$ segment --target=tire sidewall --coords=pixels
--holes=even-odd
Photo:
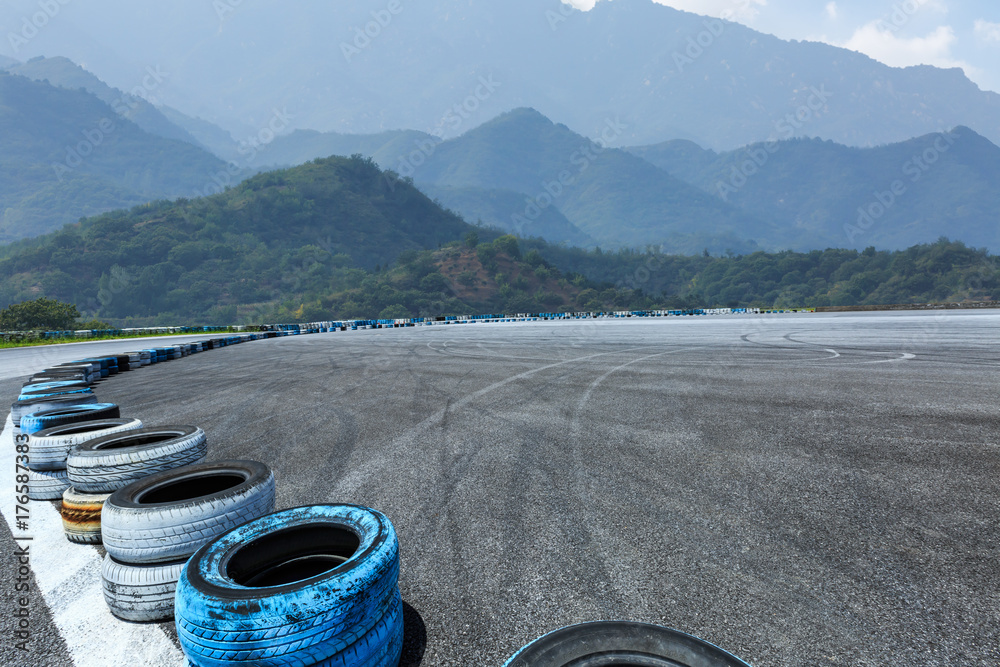
[[[364,595],[369,588],[394,568],[398,569],[398,543],[392,523],[380,512],[354,505],[324,505],[300,507],[282,511],[255,520],[227,532],[199,549],[190,559],[184,569],[178,587],[177,618],[209,618],[236,603],[243,603],[248,610],[247,621],[269,618],[287,618],[290,609],[323,609],[323,600],[347,600]],[[283,529],[303,527],[310,525],[339,528],[353,532],[361,541],[354,554],[343,564],[319,576],[281,586],[254,588],[239,585],[226,575],[226,565],[242,546],[256,539]]]
[[[158,513],[168,507],[183,507],[204,505],[220,500],[245,494],[254,487],[263,483],[272,476],[270,469],[263,463],[246,460],[228,460],[219,462],[195,464],[158,473],[141,479],[125,487],[114,492],[108,501],[107,507],[131,515],[153,512]],[[225,474],[234,473],[245,476],[243,481],[232,487],[213,493],[177,501],[158,503],[145,503],[135,500],[139,496],[152,492],[159,488],[186,480]]]
[[[70,453],[70,458],[78,460],[82,463],[96,459],[102,459],[109,455],[142,453],[148,451],[171,446],[188,439],[199,435],[204,439],[204,433],[198,427],[184,426],[165,426],[161,427],[146,427],[141,429],[113,434],[89,440],[74,447]],[[110,448],[109,445],[132,439],[145,438],[157,434],[171,434],[171,438],[164,438],[151,443],[121,446]]]

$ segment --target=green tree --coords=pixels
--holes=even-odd
[[[41,297],[33,301],[27,301],[12,305],[0,312],[0,330],[19,331],[44,329],[53,330],[64,330],[75,328],[76,320],[81,316],[75,305],[61,302],[45,297]]]
[[[113,329],[114,327],[108,323],[98,319],[94,319],[89,321],[76,324],[75,327],[80,330],[99,330],[97,331]]]
[[[517,238],[512,235],[505,235],[493,240],[493,246],[497,252],[505,254],[514,259],[521,259],[521,252]]]
[[[407,308],[400,304],[393,304],[383,309],[378,315],[378,319],[403,319],[410,318],[411,314]]]

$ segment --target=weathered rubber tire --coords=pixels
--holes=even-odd
[[[83,362],[72,362],[74,363],[61,364],[44,369],[42,373],[49,374],[72,373],[85,373],[91,382],[96,382],[103,378],[102,370],[99,363]]]
[[[397,587],[392,601],[383,616],[369,632],[348,646],[341,652],[318,664],[324,667],[398,667],[401,655],[404,635],[402,600]]]
[[[94,494],[81,492],[71,486],[63,494],[60,512],[66,537],[71,542],[85,544],[97,544],[101,542],[101,511],[104,503],[110,494],[106,493]]]
[[[29,469],[28,478],[28,497],[32,500],[40,501],[47,500],[57,500],[61,499],[65,490],[69,488],[70,484],[66,471],[54,471],[42,472]]]
[[[389,519],[375,510],[351,505],[320,505],[286,510],[262,517],[228,532],[199,549],[186,564],[177,586],[175,621],[181,646],[190,661],[198,667],[250,664],[260,666],[370,664],[363,662],[345,662],[350,651],[369,650],[354,645],[376,628],[397,602],[399,562],[397,536]],[[371,665],[389,664],[377,661]]]
[[[29,383],[34,383],[60,381],[70,381],[77,382],[89,385],[93,384],[89,375],[81,372],[57,373],[42,372],[35,374],[29,379]]]
[[[67,468],[71,483],[81,491],[94,493],[105,492],[110,493],[124,487],[137,480],[159,472],[197,463],[204,459],[207,449],[205,434],[201,429],[193,426],[164,426],[145,428],[89,440],[71,449],[67,459]]]
[[[275,501],[275,483],[273,473],[262,462],[233,460],[185,466],[146,477],[114,492],[105,504],[102,516],[102,531],[105,550],[117,560],[124,563],[155,563],[186,559],[206,543],[233,528],[273,512]]]
[[[18,401],[23,401],[48,398],[58,396],[66,396],[93,395],[92,389],[88,387],[80,388],[69,388],[54,387],[34,390],[22,390],[18,397]]]
[[[96,403],[33,413],[34,414],[23,416],[20,427],[21,433],[30,435],[49,428],[65,425],[101,419],[112,419],[121,417],[118,405],[111,403]]]
[[[35,390],[50,389],[54,388],[59,389],[86,389],[91,388],[89,384],[83,382],[73,381],[64,381],[34,382],[28,382],[22,385],[21,393],[33,393]]]
[[[738,658],[711,644],[693,636],[675,630],[647,624],[624,622],[593,622],[563,628],[543,636],[524,647],[506,663],[505,667],[744,667],[751,667]]]
[[[22,417],[26,415],[78,405],[94,404],[98,402],[97,397],[92,393],[88,395],[81,395],[57,396],[46,398],[30,399],[13,403],[11,409],[11,418],[14,425],[19,427]]]
[[[28,467],[34,470],[66,470],[68,452],[74,447],[89,440],[117,433],[131,431],[142,428],[142,422],[137,419],[106,419],[80,422],[48,428],[31,434],[29,438],[29,460]]]
[[[103,561],[101,571],[104,598],[114,616],[123,620],[137,622],[163,621],[173,617],[176,584],[186,561],[182,560],[168,563],[142,565],[122,563],[108,554]]]

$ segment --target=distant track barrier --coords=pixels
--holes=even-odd
[[[593,312],[497,314],[425,317],[419,318],[327,321],[310,323],[189,327],[154,327],[95,330],[13,332],[0,332],[0,340],[4,343],[68,340],[111,339],[179,335],[195,335],[207,333],[238,333],[251,332],[273,334],[266,337],[365,329],[381,329],[439,325],[601,319],[680,317],[726,315],[750,315],[818,312],[816,308],[794,309],[725,308],[719,309],[652,310]],[[227,337],[213,340],[226,341]]]

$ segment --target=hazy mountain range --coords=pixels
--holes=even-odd
[[[359,136],[297,132],[278,139],[261,154],[261,161],[304,162],[333,147],[345,154],[358,153],[373,157],[383,167],[413,178],[419,188],[469,219],[510,232],[584,247],[661,246],[672,252],[695,253],[707,248],[710,252],[851,247],[904,248],[946,235],[979,247],[1000,248],[1000,148],[965,126],[871,149],[853,148],[817,139],[798,139],[756,144],[721,154],[681,139],[650,146],[608,150],[526,108],[505,114],[457,138],[442,142],[432,135],[406,132]],[[564,186],[557,177],[565,171],[571,181]]]
[[[98,12],[66,7],[67,21],[53,21],[21,54],[65,55],[123,91],[141,85],[151,65],[165,74],[154,95],[165,105],[221,125],[241,139],[259,134],[277,112],[289,114],[293,128],[368,134],[393,129],[412,129],[454,137],[511,109],[528,106],[594,140],[610,120],[619,119],[626,127],[616,145],[642,145],[683,138],[718,151],[768,139],[815,136],[853,146],[878,146],[964,124],[995,143],[1000,142],[1000,94],[981,91],[957,69],[944,70],[931,67],[891,68],[858,53],[818,43],[785,41],[739,25],[678,11],[649,0],[605,0],[588,12],[575,11],[558,0],[432,0],[388,6],[385,0],[274,2],[107,0]]]
[[[866,150],[815,139],[795,139],[759,144],[719,153],[682,139],[625,150],[606,147],[622,128],[610,121],[596,143],[528,108],[506,113],[451,140],[412,130],[362,136],[297,130],[256,146],[228,144],[227,150],[238,157],[227,167],[205,144],[226,145],[224,130],[113,89],[65,59],[47,59],[7,68],[39,80],[12,74],[0,75],[5,131],[0,137],[1,167],[7,175],[0,189],[1,233],[6,240],[40,234],[87,215],[157,199],[214,193],[261,169],[295,165],[326,156],[361,154],[413,181],[426,193],[471,222],[571,246],[612,248],[654,246],[681,253],[855,247],[902,248],[948,235],[976,246],[1000,248],[997,223],[1000,219],[1000,148],[967,127]],[[114,130],[103,132],[100,123],[112,120]]]
[[[95,213],[126,207],[156,199],[189,196],[211,184],[213,175],[227,168],[224,162],[204,149],[180,140],[151,134],[133,122],[116,114],[111,106],[86,91],[60,88],[0,71],[0,241],[42,234]],[[155,109],[137,108],[137,121],[156,122]],[[166,121],[160,126],[166,132],[179,130]]]
[[[252,11],[222,11],[211,37],[168,46],[124,36],[114,64],[97,43],[66,35],[65,52],[87,54],[87,70],[65,57],[0,60],[0,171],[0,242],[44,233],[88,215],[162,198],[191,197],[216,192],[264,169],[291,166],[331,155],[363,155],[413,181],[422,191],[471,222],[571,246],[609,248],[654,246],[681,253],[856,247],[902,248],[948,235],[976,246],[999,248],[1000,96],[980,91],[957,70],[887,68],[861,55],[826,45],[783,41],[734,24],[677,11],[645,0],[602,1],[591,12],[578,12],[554,0],[511,0],[500,5],[437,0],[391,12],[375,4],[262,6]],[[181,0],[162,16],[165,31],[189,17],[192,36],[206,29],[193,4]],[[121,81],[121,66],[149,53],[148,64],[118,90],[93,72]],[[131,20],[127,14],[103,17],[109,36],[124,30]],[[333,26],[347,37],[320,39],[310,32]],[[307,6],[312,18],[306,27],[290,22]],[[380,20],[377,37],[352,29]],[[242,59],[220,58],[223,47],[239,52]],[[396,128],[363,134],[328,130]],[[253,46],[265,38],[265,18],[270,52]],[[171,103],[226,125],[177,110]],[[152,17],[165,10],[149,3]]]

